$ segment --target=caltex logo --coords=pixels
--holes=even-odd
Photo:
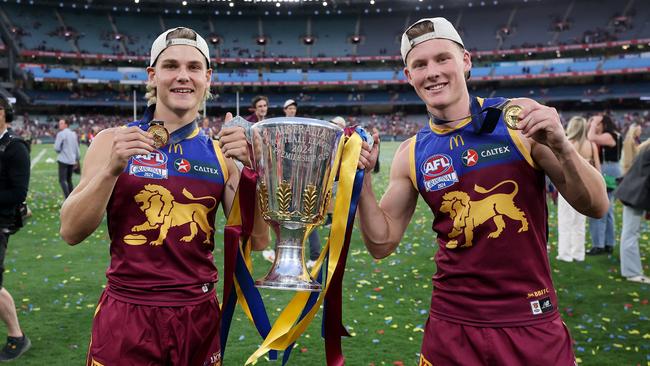
[[[176,170],[181,173],[187,173],[189,172],[191,168],[191,164],[187,160],[180,158],[176,160],[175,159],[174,165]]]
[[[475,150],[471,149],[468,149],[463,152],[461,157],[464,165],[470,167],[476,165],[478,162],[478,154]]]

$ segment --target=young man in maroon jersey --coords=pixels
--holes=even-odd
[[[419,20],[403,34],[401,50],[406,78],[426,105],[430,119],[428,125],[400,146],[393,161],[388,189],[378,204],[372,189],[372,174],[366,174],[359,204],[360,227],[366,247],[375,258],[383,258],[391,254],[399,243],[414,212],[419,193],[431,208],[439,248],[435,257],[437,270],[433,278],[434,289],[421,351],[420,365],[575,365],[569,332],[559,316],[546,250],[547,213],[544,195],[544,174],[548,175],[566,200],[582,214],[599,217],[605,214],[608,203],[604,184],[598,172],[581,158],[566,138],[556,110],[520,97],[509,102],[522,107],[515,128],[508,129],[500,116],[491,133],[480,133],[485,117],[485,108],[502,106],[507,100],[503,98],[477,98],[468,93],[466,81],[472,65],[470,55],[454,27],[444,17]],[[379,142],[377,134],[373,148],[365,147],[359,165],[370,173],[377,160]]]
[[[198,126],[200,108],[209,95],[211,76],[209,49],[204,39],[191,29],[180,27],[163,32],[152,45],[148,74],[148,107],[143,118],[124,127],[107,129],[98,134],[88,149],[80,182],[61,208],[61,237],[71,245],[79,244],[99,226],[106,210],[110,245],[111,260],[107,273],[108,282],[95,313],[87,365],[221,365],[220,336],[220,311],[214,288],[218,277],[212,254],[215,215],[219,202],[229,214],[240,175],[233,158],[249,166],[250,159],[243,129],[239,127],[223,128],[218,142],[203,133]],[[253,234],[253,248],[262,249],[268,242],[268,234],[257,216],[257,232]],[[162,121],[170,139],[160,144],[153,139],[153,129],[159,128],[153,120]]]
[[[266,96],[258,95],[253,98],[251,102],[251,106],[253,110],[252,114],[245,118],[250,122],[258,122],[262,121],[266,118],[268,111],[268,107],[269,101]]]

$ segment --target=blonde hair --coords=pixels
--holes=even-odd
[[[645,151],[645,150],[650,148],[650,137],[648,138],[638,146],[638,151],[641,152]]]
[[[166,38],[167,40],[174,39],[188,39],[193,40],[197,39],[196,34],[192,29],[186,28],[178,28],[173,31],[169,32]],[[147,101],[147,106],[157,103],[157,98],[156,89],[154,85],[148,80],[146,84],[146,91],[145,98]],[[200,108],[201,111],[206,105],[206,101],[212,98],[212,95],[210,89],[210,85],[208,85],[204,94],[204,97],[202,105]],[[210,68],[209,67],[206,62],[206,67]]]
[[[573,116],[569,121],[566,130],[567,137],[569,140],[578,142],[581,145],[587,138],[587,121],[584,117],[580,116]]]
[[[621,161],[621,168],[622,174],[625,174],[630,168],[635,157],[638,155],[640,146],[636,142],[636,135],[640,135],[641,126],[635,123],[633,123],[628,129],[623,143]]]

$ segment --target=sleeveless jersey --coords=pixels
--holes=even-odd
[[[107,291],[111,296],[129,303],[166,306],[197,304],[215,296],[214,285],[218,278],[212,254],[215,216],[227,178],[227,168],[219,147],[196,127],[191,131],[193,125],[187,125],[171,134],[170,141],[180,138],[177,133],[186,131],[187,137],[175,143],[171,143],[149,154],[132,157],[123,173],[119,176],[107,207],[108,229],[111,242],[110,250],[111,262],[106,274],[108,279]],[[130,124],[146,129],[153,114],[153,106],[147,110],[144,119]]]
[[[544,173],[537,168],[517,133],[508,129],[500,117],[492,134],[477,134],[472,127],[473,122],[469,118],[452,129],[444,129],[431,123],[416,134],[410,145],[411,180],[434,214],[432,229],[436,232],[439,249],[435,256],[437,270],[433,278],[434,289],[430,309],[431,316],[449,321],[476,326],[519,326],[549,321],[557,316],[557,301],[552,282],[546,247],[547,233],[547,210],[545,198]],[[503,98],[478,99],[478,103],[483,107],[494,106],[504,102]]]
[[[600,150],[600,155],[599,157],[601,162],[605,163],[606,162],[611,162],[618,163],[621,157],[622,146],[622,142],[621,135],[616,132],[610,132],[608,131],[604,133],[609,133],[617,144],[614,146],[602,146]]]

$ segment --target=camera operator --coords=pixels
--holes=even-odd
[[[29,349],[31,342],[23,333],[18,321],[15,304],[11,295],[3,285],[4,264],[9,236],[15,232],[23,223],[15,223],[21,214],[18,210],[26,199],[30,173],[30,156],[27,144],[13,133],[7,124],[13,120],[13,110],[9,101],[0,96],[0,318],[7,327],[7,341],[0,353],[0,362],[16,359]]]

